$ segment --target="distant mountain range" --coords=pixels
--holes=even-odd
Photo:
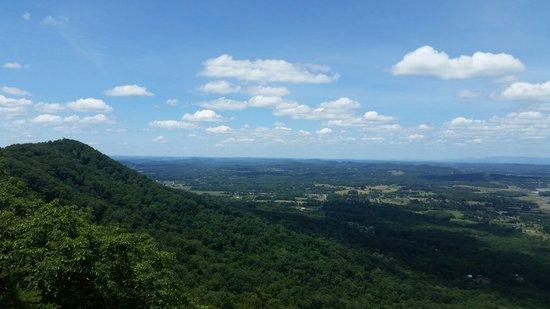
[[[550,158],[540,157],[532,157],[510,156],[489,156],[491,157],[477,158],[467,158],[459,160],[452,160],[456,162],[473,163],[480,163],[511,164],[537,164],[550,165]]]
[[[140,156],[118,155],[113,155],[112,158],[118,161],[138,161],[142,160],[147,161],[155,160],[159,161],[170,160],[176,160],[180,159],[185,160],[193,159],[200,160],[213,160],[236,161],[242,160],[247,161],[253,160],[258,161],[288,160],[307,161],[315,160],[318,161],[351,161],[377,163],[405,163],[409,164],[442,163],[469,163],[492,164],[523,164],[546,165],[550,165],[550,158],[540,157],[503,156],[494,156],[478,158],[474,157],[470,157],[459,159],[443,159],[423,160],[425,159],[412,160],[386,159],[388,160],[376,159],[330,159],[308,158],[262,157],[199,157],[155,156]]]

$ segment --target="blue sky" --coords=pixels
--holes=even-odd
[[[369,2],[363,1],[233,1],[7,1],[0,4],[2,11],[0,45],[0,146],[68,137],[80,140],[112,155],[237,156],[377,159],[444,159],[491,156],[550,157],[550,3],[542,1],[463,1],[459,3],[404,1]]]

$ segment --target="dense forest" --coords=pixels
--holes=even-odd
[[[45,143],[13,145],[0,150],[0,303],[4,307],[210,307],[214,308],[253,307],[359,308],[373,306],[412,307],[546,307],[550,302],[550,246],[547,239],[531,236],[509,226],[493,224],[491,220],[472,220],[487,214],[478,207],[473,211],[467,202],[488,205],[491,216],[534,216],[533,221],[542,218],[531,211],[537,204],[523,202],[510,193],[477,196],[467,187],[454,187],[444,192],[435,187],[434,207],[428,207],[429,200],[418,200],[418,205],[397,207],[383,200],[366,200],[350,189],[343,195],[333,194],[325,201],[315,201],[312,211],[304,212],[292,207],[282,207],[274,202],[261,203],[190,192],[165,186],[79,142],[67,139]],[[456,178],[453,167],[438,166],[414,186],[406,179],[424,166],[409,166],[410,173],[398,180],[408,193],[425,188],[431,182],[458,184],[499,181],[529,188],[546,180],[537,175],[523,177],[486,173],[480,179]],[[351,169],[347,175],[333,181],[336,185],[369,186]],[[452,220],[449,210],[463,210],[471,222]],[[294,182],[313,183],[305,171]]]

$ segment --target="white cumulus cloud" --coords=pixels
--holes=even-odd
[[[432,46],[423,46],[405,55],[402,60],[393,66],[392,71],[393,75],[408,75],[429,76],[444,79],[463,79],[481,76],[499,76],[511,73],[519,72],[524,70],[524,65],[516,58],[508,54],[502,53],[497,54],[482,52],[475,52],[472,56],[462,55],[456,58],[451,58],[444,52],[435,50]]]
[[[349,118],[353,116],[354,110],[359,108],[360,104],[356,101],[350,99],[346,97],[343,97],[336,100],[323,102],[316,108],[312,110],[310,115],[303,115],[307,118],[330,119],[338,119]]]
[[[176,120],[155,120],[149,123],[150,128],[151,127],[165,129],[189,129],[197,127],[194,124]]]
[[[479,120],[477,120],[469,118],[462,117],[458,117],[453,119],[449,123],[454,126],[459,126],[468,125],[474,123],[479,122]]]
[[[310,83],[329,83],[337,80],[340,76],[331,73],[329,68],[325,66],[315,65],[303,65],[290,63],[284,60],[270,59],[246,60],[238,60],[229,55],[225,54],[215,58],[207,59],[204,63],[204,67],[200,74],[206,76],[216,78],[233,78],[246,81],[263,83],[268,82]]]
[[[443,124],[442,133],[445,138],[456,140],[462,143],[468,143],[478,139],[483,141],[502,142],[506,140],[514,143],[521,139],[537,140],[550,138],[550,115],[539,111],[529,110],[523,110],[510,113],[504,116],[494,116],[487,119],[476,119],[461,117],[454,118],[450,121]]]
[[[27,106],[31,105],[32,103],[31,101],[25,98],[19,98],[15,99],[6,97],[0,94],[0,115],[7,117],[11,117],[19,115],[25,114]]]
[[[315,132],[319,135],[327,135],[332,133],[333,131],[332,129],[328,128],[323,128]]]
[[[419,130],[423,131],[427,131],[432,129],[429,125],[425,124],[421,124],[416,128]]]
[[[251,98],[250,98],[248,102],[250,106],[263,108],[268,107],[273,107],[283,102],[283,98],[276,96],[257,95]]]
[[[172,99],[170,99],[166,100],[166,104],[170,106],[177,106],[179,104],[179,100],[174,98]]]
[[[226,134],[230,132],[231,130],[231,128],[227,126],[223,125],[222,126],[212,127],[206,128],[205,130],[210,133],[219,134]]]
[[[293,101],[281,98],[283,97],[258,95],[253,97],[248,102],[251,107],[269,108],[273,109],[273,114],[277,116],[289,116],[295,119],[325,120],[349,118],[353,116],[355,110],[361,106],[358,102],[345,97],[340,98],[332,101],[321,102],[317,107],[313,107]]]
[[[395,117],[392,116],[382,115],[375,111],[366,111],[362,117],[347,117],[339,119],[332,119],[327,122],[327,125],[331,126],[350,127],[364,127],[381,126],[381,125],[395,120]]]
[[[220,121],[222,120],[222,116],[216,113],[215,111],[207,109],[203,109],[192,114],[186,113],[182,118],[182,120],[186,121],[197,122],[215,122]]]
[[[110,123],[113,121],[106,116],[107,115],[101,114],[97,114],[97,115],[85,117],[80,120],[80,123],[83,124],[101,124]]]
[[[98,112],[102,113],[105,112],[109,112],[113,110],[113,108],[105,103],[102,99],[88,98],[82,98],[75,101],[68,103],[67,107],[73,110],[81,112]]]
[[[36,116],[32,121],[33,123],[40,124],[56,124],[61,122],[62,120],[62,118],[61,117],[57,115],[47,114],[43,114]]]
[[[125,85],[121,86],[117,86],[113,88],[106,91],[105,90],[105,95],[110,96],[151,96],[155,95],[153,93],[148,91],[146,87],[144,87],[136,85]]]
[[[7,117],[11,117],[24,114],[26,113],[26,109],[25,108],[20,106],[12,107],[4,107],[0,106],[0,115]]]
[[[21,64],[17,62],[6,62],[8,63],[4,63],[3,66],[4,69],[21,69],[25,67]]]
[[[368,111],[363,115],[363,119],[369,122],[386,122],[391,121],[395,119],[393,116],[389,116],[381,115],[377,112],[375,111]]]
[[[32,104],[33,103],[29,100],[25,98],[17,98],[19,99],[10,98],[0,95],[0,107],[22,107],[27,106]]]
[[[207,82],[209,83],[203,85],[199,87],[199,90],[205,93],[211,93],[224,94],[235,93],[241,91],[241,86],[237,85],[234,84],[225,80],[216,80],[218,81]]]
[[[99,114],[82,118],[77,115],[73,115],[62,117],[58,115],[52,114],[41,114],[32,119],[31,122],[36,124],[45,125],[56,125],[61,124],[65,126],[59,129],[64,129],[71,128],[66,126],[67,125],[73,126],[78,125],[95,125],[112,123],[113,121],[103,114]]]
[[[1,89],[1,91],[9,95],[20,96],[28,96],[31,94],[27,91],[19,88],[13,87],[3,86]]]
[[[506,88],[498,97],[502,99],[509,100],[541,101],[546,101],[550,102],[550,81],[542,83],[537,83],[517,82],[513,83]]]

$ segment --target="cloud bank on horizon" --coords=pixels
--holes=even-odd
[[[42,85],[47,85],[49,76],[33,75],[48,68],[40,63],[40,57],[14,53],[9,57],[3,54],[0,84],[0,123],[5,133],[0,139],[1,144],[65,137],[77,138],[119,154],[266,156],[420,159],[458,157],[469,155],[511,155],[550,156],[550,83],[550,75],[523,81],[522,76],[530,73],[531,63],[506,50],[493,50],[470,48],[464,54],[445,52],[445,46],[419,45],[415,48],[394,47],[390,54],[399,56],[382,57],[388,61],[382,64],[360,59],[362,67],[379,67],[375,74],[382,76],[371,80],[356,69],[340,65],[337,57],[317,55],[314,61],[296,61],[275,57],[236,57],[229,49],[217,55],[206,55],[194,63],[196,69],[181,71],[188,83],[179,83],[174,72],[166,73],[161,69],[150,71],[152,77],[132,72],[134,66],[126,64],[114,78],[97,80],[86,76],[71,81],[72,85],[86,84],[86,92],[67,91],[71,96],[54,94]],[[12,14],[31,31],[45,31],[70,43],[78,64],[65,64],[67,71],[73,65],[80,70],[94,62],[95,56],[75,33],[80,30],[72,18],[47,14],[43,16],[30,10]],[[392,96],[391,103],[381,104],[357,90],[350,79],[370,80],[373,85],[363,84],[371,91],[383,83],[400,85],[403,89],[378,96],[381,102]],[[410,90],[415,100],[427,105],[425,111],[433,110],[434,116],[429,113],[402,112],[396,102],[410,100],[406,92],[416,86],[421,89]],[[431,104],[433,92],[447,94],[450,104],[440,99]],[[452,107],[452,112],[445,112],[445,103]],[[471,112],[483,104],[483,112]],[[154,54],[146,56],[162,59],[161,54]],[[334,66],[344,68],[343,72],[336,70]],[[108,69],[117,70],[116,64]],[[255,54],[253,49],[245,54]]]

